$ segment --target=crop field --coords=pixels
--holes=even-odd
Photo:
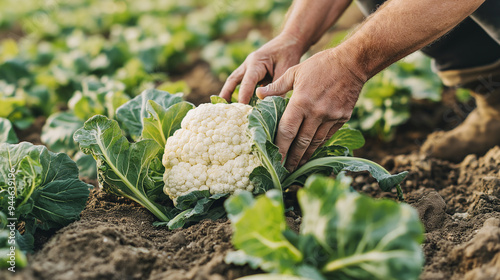
[[[252,53],[278,33],[292,1],[192,0],[0,0],[0,279],[27,280],[121,279],[178,280],[286,279],[297,280],[353,279],[500,279],[500,146],[496,146],[483,155],[469,155],[458,164],[422,155],[419,148],[431,132],[454,129],[475,106],[467,91],[444,87],[431,69],[431,60],[417,52],[383,70],[365,84],[350,120],[314,153],[310,160],[292,172],[285,168],[275,140],[277,128],[293,92],[284,97],[252,98],[249,105],[237,103],[238,88],[229,103],[218,95],[227,77]],[[304,59],[321,50],[339,44],[364,17],[353,4],[337,24],[304,55]]]

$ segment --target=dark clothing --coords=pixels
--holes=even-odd
[[[435,66],[438,71],[455,70],[463,69],[491,64],[500,60],[500,0],[486,0],[477,10],[449,32],[434,42],[423,48],[421,51],[435,60]],[[363,13],[367,15],[375,11],[385,0],[358,0],[358,3]]]

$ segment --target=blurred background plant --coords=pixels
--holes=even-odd
[[[69,153],[79,164],[83,175],[95,177],[95,169],[88,169],[93,163],[92,159],[81,156],[72,138],[73,133],[91,116],[99,113],[114,119],[115,109],[145,89],[154,87],[174,93],[182,91],[189,100],[198,103],[217,93],[227,76],[243,62],[246,56],[270,39],[279,29],[292,0],[261,0],[253,1],[233,0],[188,0],[184,1],[164,0],[2,0],[0,4],[0,125],[3,129],[0,135],[0,142],[18,142],[15,132],[30,130],[37,118],[42,118],[41,142],[54,151]],[[421,55],[413,55],[389,68],[373,78],[364,87],[350,123],[369,135],[388,140],[392,139],[396,127],[407,121],[410,116],[410,103],[412,99],[440,100],[441,84],[431,70],[430,61]],[[326,37],[307,56],[322,48],[338,44],[362,17],[353,4],[346,16],[347,20],[336,25]],[[467,98],[467,94],[461,91],[460,98]],[[196,68],[202,65],[202,75]]]

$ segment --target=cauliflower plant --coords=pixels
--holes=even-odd
[[[211,194],[226,193],[233,193],[237,190],[243,190],[252,191],[254,187],[249,179],[250,173],[261,164],[256,155],[252,154],[252,141],[248,132],[248,114],[253,110],[251,106],[239,103],[225,104],[203,104],[195,109],[189,111],[182,121],[181,126],[172,136],[167,139],[163,160],[163,164],[166,168],[164,176],[164,191],[172,200],[176,201],[177,197],[184,195],[196,190],[209,190]]]

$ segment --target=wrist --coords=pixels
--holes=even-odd
[[[284,42],[291,45],[302,55],[309,50],[310,46],[312,45],[309,41],[305,36],[302,36],[297,33],[290,30],[285,29],[277,36],[281,37]]]
[[[362,62],[356,52],[351,49],[342,47],[342,45],[340,45],[332,49],[328,50],[330,58],[339,64],[349,72],[350,72],[356,81],[362,84],[366,83],[371,77],[367,64],[363,63]]]

